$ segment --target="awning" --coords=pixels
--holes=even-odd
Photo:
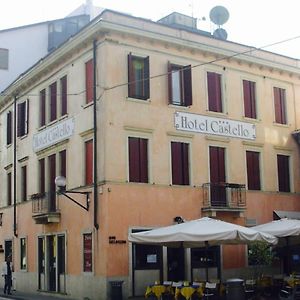
[[[273,220],[277,220],[285,218],[292,219],[296,219],[300,220],[300,211],[282,211],[274,210],[273,213]]]

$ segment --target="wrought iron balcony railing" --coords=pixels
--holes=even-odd
[[[57,193],[49,191],[51,192],[43,193],[39,193],[31,195],[32,205],[32,210],[33,214],[49,213],[53,213],[58,211],[58,203],[56,195],[56,194]]]
[[[245,184],[227,183],[220,182],[222,183],[207,183],[203,184],[203,208],[213,208],[236,209],[242,209],[246,207],[246,197]]]

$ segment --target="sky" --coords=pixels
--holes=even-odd
[[[222,6],[226,7],[230,14],[229,20],[222,26],[227,32],[228,36],[228,40],[239,43],[259,48],[287,56],[300,59],[300,19],[299,15],[300,5],[300,0],[204,0],[93,0],[94,5],[127,13],[136,16],[156,21],[165,16],[175,11],[194,17],[198,19],[198,29],[200,29],[212,32],[217,27],[210,21],[209,14],[210,10],[216,6]],[[86,2],[83,0],[0,0],[0,30],[50,20],[62,18],[66,16],[76,8]],[[269,47],[264,47],[275,43],[279,43],[275,46]]]

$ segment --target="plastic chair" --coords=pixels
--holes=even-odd
[[[205,285],[205,287],[203,297],[205,299],[214,299],[216,297],[217,291],[216,292],[217,283],[213,282],[214,283],[210,282],[206,282]]]
[[[256,293],[256,281],[253,279],[246,279],[245,284],[245,291],[246,299],[248,300],[249,298],[249,300],[254,298]]]

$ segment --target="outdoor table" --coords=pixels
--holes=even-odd
[[[294,287],[297,285],[300,285],[300,279],[297,275],[296,277],[294,276],[288,276],[284,278],[284,280],[287,284],[289,286],[293,288]]]
[[[153,285],[147,286],[145,294],[145,298],[147,298],[151,295],[154,294],[158,300],[159,299],[160,299],[162,295],[166,293],[171,294],[173,293],[172,288],[171,286],[162,285],[158,284]]]
[[[184,286],[176,287],[175,294],[175,299],[178,299],[181,294],[186,300],[192,299],[191,298],[193,294],[197,294],[199,297],[200,299],[203,295],[203,285],[201,284],[196,284],[198,285]]]

